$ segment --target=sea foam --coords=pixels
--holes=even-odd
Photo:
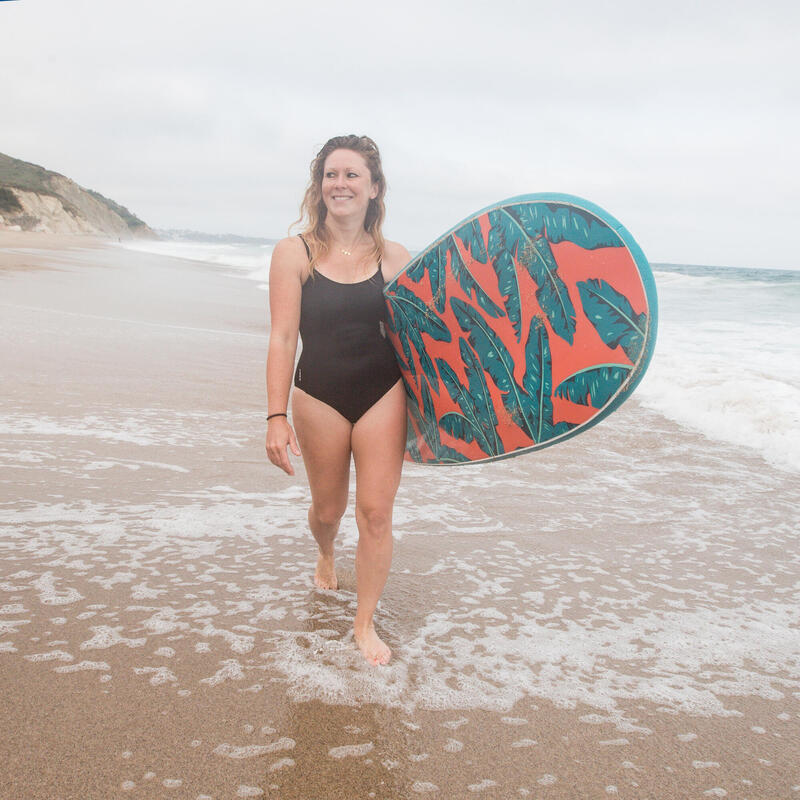
[[[635,395],[645,406],[711,438],[755,450],[774,465],[790,471],[800,471],[800,354],[795,344],[800,336],[800,272],[757,270],[704,270],[698,267],[698,273],[655,271],[660,307],[658,338],[654,358]]]

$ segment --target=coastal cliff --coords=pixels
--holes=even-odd
[[[0,153],[0,230],[17,230],[63,234],[82,234],[128,238],[159,238],[146,224],[122,206],[94,191],[83,188],[65,176],[36,165]]]

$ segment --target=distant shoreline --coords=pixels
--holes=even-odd
[[[177,241],[208,242],[226,244],[238,244],[275,245],[281,238],[274,238],[250,236],[245,236],[234,234],[212,234],[192,230],[172,229],[154,229],[160,240]]]

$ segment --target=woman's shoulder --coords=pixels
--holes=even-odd
[[[304,242],[300,237],[295,235],[280,240],[274,245],[271,258],[271,269],[292,271],[300,275],[306,270],[308,263],[308,256]]]
[[[307,261],[307,255],[306,246],[302,238],[296,234],[279,240],[273,247],[273,259],[276,255],[282,258],[296,258],[301,256]]]
[[[409,252],[403,245],[392,241],[386,240],[384,244],[384,251],[382,263],[382,270],[386,281],[391,280],[411,259]]]

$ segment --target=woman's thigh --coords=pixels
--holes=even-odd
[[[406,396],[402,381],[399,381],[354,424],[352,432],[352,449],[356,471],[356,505],[367,512],[390,513],[400,481],[406,441]]]
[[[313,501],[318,511],[340,508],[339,516],[346,508],[349,480],[352,424],[328,405],[294,386],[292,399],[293,421],[308,479]]]

